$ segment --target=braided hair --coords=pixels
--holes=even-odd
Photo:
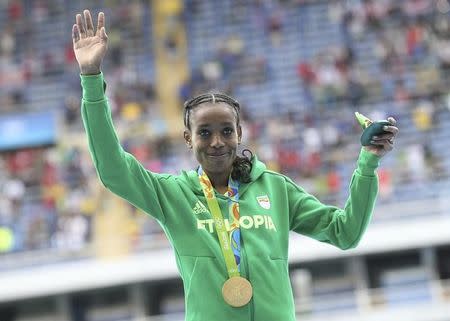
[[[203,93],[189,100],[184,103],[184,110],[183,114],[184,124],[187,129],[191,130],[190,118],[192,110],[205,103],[210,103],[214,104],[219,103],[224,103],[231,106],[236,116],[237,126],[240,126],[240,104],[236,100],[229,96],[222,93]],[[237,156],[233,162],[231,176],[233,179],[242,183],[248,183],[251,181],[250,174],[252,167],[251,159],[253,155],[251,151],[245,148],[242,152],[242,156]]]

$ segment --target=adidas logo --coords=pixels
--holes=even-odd
[[[193,208],[193,213],[196,215],[198,215],[202,213],[209,213],[208,209],[204,206],[202,202],[198,201],[197,202]]]

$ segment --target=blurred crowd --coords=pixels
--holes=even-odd
[[[98,182],[85,146],[73,142],[70,137],[82,134],[80,107],[81,95],[78,72],[70,35],[71,25],[80,8],[67,11],[66,1],[30,1],[13,0],[0,2],[0,10],[2,31],[0,35],[0,107],[0,114],[27,112],[55,107],[61,116],[63,123],[57,147],[36,147],[17,150],[0,151],[0,253],[53,248],[68,250],[79,250],[92,240],[93,216],[98,207]],[[138,49],[145,50],[150,31],[143,32],[149,17],[149,4],[111,0],[86,3],[94,8],[104,7],[108,18],[109,53],[104,64],[109,76],[108,86],[113,116],[127,124],[150,116],[151,110],[156,108],[157,104],[150,76],[139,73]],[[145,52],[147,59],[151,60],[151,53]],[[135,150],[138,157],[141,149]],[[44,88],[45,83],[51,87]]]
[[[406,132],[411,136],[399,140],[398,152],[379,170],[381,202],[395,201],[398,185],[421,184],[446,178],[447,166],[439,149],[428,142],[446,126],[440,122],[449,113],[450,103],[448,87],[450,64],[450,3],[445,0],[378,0],[330,1],[270,0],[248,1],[230,0],[229,24],[237,20],[263,28],[268,46],[282,50],[287,25],[293,21],[287,18],[301,19],[304,8],[311,6],[326,6],[322,16],[337,28],[341,41],[317,49],[312,57],[298,56],[297,64],[287,67],[296,70],[297,77],[289,80],[289,86],[303,95],[303,105],[293,109],[272,106],[268,120],[253,112],[259,101],[240,96],[238,89],[244,85],[271,84],[270,56],[249,54],[247,42],[238,33],[211,40],[211,53],[205,61],[191,66],[191,77],[178,89],[180,103],[201,91],[217,88],[237,97],[243,104],[244,145],[248,147],[272,169],[285,173],[322,200],[342,205],[359,146],[358,137],[360,130],[352,115],[354,109],[365,112],[374,119],[385,119],[389,114],[399,119],[400,124],[407,124]],[[102,193],[86,146],[65,138],[54,147],[41,147],[0,152],[0,253],[44,249],[80,250],[93,239],[93,223]],[[0,114],[23,112],[54,106],[63,116],[63,137],[83,137],[80,115],[80,91],[78,70],[71,46],[70,31],[74,16],[81,9],[65,10],[66,1],[40,1],[10,0],[0,2]],[[109,51],[104,65],[113,117],[124,146],[151,171],[175,173],[180,169],[193,168],[196,164],[180,140],[169,136],[155,91],[151,45],[151,15],[148,2],[111,0],[92,1],[92,6],[106,8]],[[195,18],[202,8],[201,1],[185,1],[186,7],[178,22],[198,23]],[[153,220],[147,220],[133,236],[143,240],[151,233],[161,233]],[[64,84],[64,92],[40,92],[40,100],[33,95],[32,87],[39,91],[43,83],[50,85]],[[169,54],[176,55],[176,50],[169,38],[164,39]]]
[[[191,78],[179,89],[180,101],[210,88],[221,88],[245,102],[251,113],[244,108],[244,117],[249,146],[273,168],[287,174],[318,196],[327,200],[337,200],[347,181],[342,177],[349,163],[353,166],[356,137],[360,131],[352,116],[353,111],[362,110],[373,119],[385,119],[390,115],[400,119],[402,132],[417,139],[400,140],[403,145],[388,166],[380,169],[382,199],[392,199],[394,187],[398,183],[420,183],[447,176],[443,157],[430,142],[432,136],[439,133],[449,109],[448,73],[445,58],[450,37],[449,1],[418,0],[404,1],[302,1],[231,1],[232,7],[222,6],[224,19],[202,24],[201,10],[212,10],[200,1],[189,1],[186,24],[199,25],[202,30],[224,21],[241,25],[239,32],[210,38],[212,50],[192,50],[209,52],[201,63],[194,64]],[[305,57],[300,55],[296,64],[288,65],[286,69],[296,69],[297,78],[285,82],[302,95],[301,104],[292,109],[276,102],[266,108],[260,91],[256,90],[248,97],[239,93],[242,86],[268,84],[265,88],[275,87],[279,79],[275,79],[273,69],[283,67],[271,61],[274,51],[282,52],[275,57],[288,60],[292,53],[288,51],[286,32],[303,28],[298,34],[303,37],[309,30],[315,41],[302,46],[311,47],[318,43],[317,48],[308,48],[314,55]],[[311,7],[316,7],[320,15],[312,18],[326,20],[338,30],[335,39],[319,28],[311,32],[305,22],[298,23],[308,14],[312,14]],[[267,38],[262,51],[256,51],[251,46],[257,44],[250,38],[257,34]],[[290,95],[292,91],[287,90],[274,95]],[[264,31],[247,35],[248,29]],[[220,2],[213,2],[212,7],[219,6]],[[298,37],[299,44],[304,40]]]

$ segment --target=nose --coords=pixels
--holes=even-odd
[[[211,143],[211,147],[218,148],[223,147],[224,145],[224,143],[220,134],[215,134],[212,136]]]

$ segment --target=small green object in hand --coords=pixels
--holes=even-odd
[[[360,141],[361,141],[362,146],[374,145],[370,142],[373,140],[373,136],[377,136],[386,133],[382,127],[392,125],[388,121],[384,120],[374,122],[365,116],[358,112],[355,112],[355,116],[357,119],[363,130]]]

